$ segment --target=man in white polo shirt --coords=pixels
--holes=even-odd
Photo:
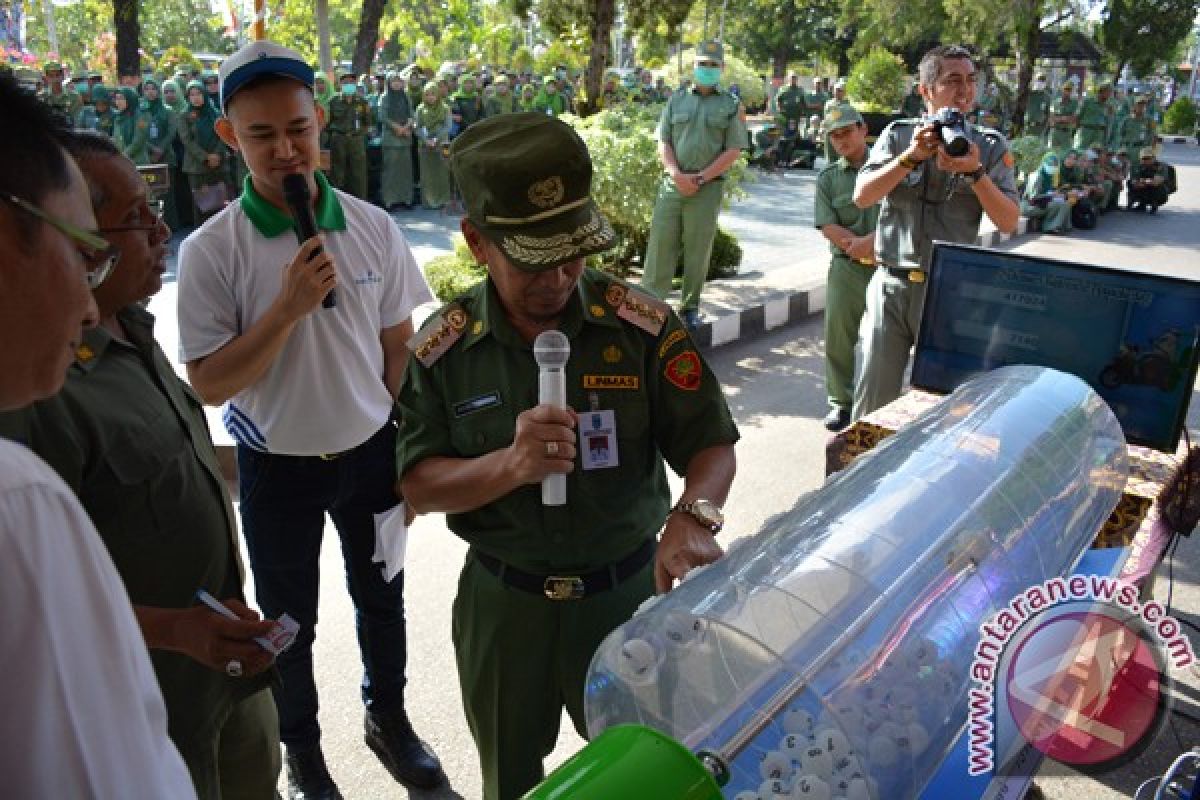
[[[313,71],[297,53],[270,42],[254,42],[224,61],[220,71],[223,116],[216,125],[219,136],[243,156],[249,169],[242,196],[189,237],[180,250],[179,316],[181,349],[192,385],[209,404],[226,403],[225,424],[237,443],[241,517],[255,579],[257,601],[268,617],[288,613],[303,626],[295,644],[278,659],[283,684],[275,690],[292,798],[340,798],[322,757],[311,651],[317,614],[319,557],[325,513],[333,519],[340,537],[364,665],[362,691],[366,709],[366,742],[398,781],[414,787],[433,787],[445,780],[439,762],[414,733],[404,709],[406,651],[402,571],[388,582],[373,559],[376,526],[385,513],[396,510],[393,405],[404,371],[413,308],[432,298],[405,240],[386,212],[333,189],[317,170],[321,113],[313,97]],[[285,175],[303,174],[308,184],[319,234],[299,247],[282,187]],[[336,305],[324,308],[321,301],[336,286]]]

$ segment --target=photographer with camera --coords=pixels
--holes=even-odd
[[[882,202],[875,244],[877,269],[868,288],[864,365],[855,390],[853,417],[857,419],[899,397],[909,353],[919,328],[924,299],[924,285],[934,240],[969,243],[975,240],[984,212],[1001,232],[1015,231],[1019,217],[1012,155],[1002,134],[994,130],[972,126],[965,119],[974,106],[976,90],[975,67],[970,53],[960,46],[939,46],[926,53],[919,65],[919,91],[927,108],[925,118],[896,120],[883,131],[858,176],[853,200],[862,210]]]

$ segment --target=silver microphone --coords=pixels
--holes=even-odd
[[[534,358],[539,368],[539,404],[549,404],[563,409],[567,408],[565,368],[570,352],[570,342],[564,333],[555,330],[541,332],[535,339],[533,345]],[[566,505],[566,475],[557,473],[544,477],[542,484],[542,501],[544,505],[553,506]]]

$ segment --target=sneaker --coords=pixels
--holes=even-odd
[[[832,408],[823,421],[823,424],[826,429],[833,432],[837,432],[846,428],[851,423],[851,412],[849,409],[837,408]]]
[[[437,757],[417,736],[413,729],[405,711],[401,710],[385,714],[366,712],[364,723],[365,732],[364,739],[366,744],[377,756],[394,779],[408,787],[427,789],[435,788],[445,782],[446,776]]]
[[[342,796],[327,769],[319,744],[309,749],[300,751],[287,747],[286,765],[289,800],[342,800]]]
[[[686,329],[691,332],[697,331],[700,323],[700,317],[697,309],[681,309],[680,316]]]

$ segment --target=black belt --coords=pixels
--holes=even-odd
[[[912,284],[923,284],[926,280],[926,274],[923,270],[917,269],[909,269],[890,267],[883,268],[891,275]]]
[[[638,549],[618,562],[582,575],[534,575],[510,566],[491,556],[472,549],[473,555],[485,569],[509,586],[553,600],[574,600],[612,589],[638,572],[650,561],[656,551],[657,541],[652,538],[646,540]]]

